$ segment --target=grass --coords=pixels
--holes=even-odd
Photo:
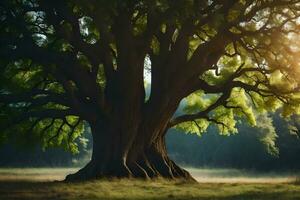
[[[61,180],[66,174],[77,169],[32,169],[0,169],[0,200],[28,199],[37,200],[47,199],[72,200],[80,199],[89,200],[118,200],[122,199],[147,200],[153,199],[158,200],[172,199],[193,200],[289,200],[300,200],[300,185],[295,182],[296,178],[289,177],[288,180],[284,180],[279,177],[273,177],[273,181],[268,182],[268,178],[265,182],[258,181],[258,182],[251,181],[247,183],[247,173],[233,170],[205,170],[191,169],[192,173],[202,177],[195,177],[201,180],[200,183],[190,183],[178,180],[174,181],[161,180],[159,179],[150,181],[121,179],[108,179],[78,183],[73,183],[53,182],[53,180]],[[263,175],[259,175],[259,178],[263,179]]]

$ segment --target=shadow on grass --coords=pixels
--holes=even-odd
[[[0,200],[49,200],[73,200],[77,199],[90,200],[121,200],[119,199],[128,200],[165,200],[169,199],[180,200],[300,200],[300,188],[298,192],[287,189],[280,191],[275,191],[271,189],[266,190],[248,190],[234,193],[236,194],[217,192],[218,188],[222,190],[222,184],[218,184],[212,185],[212,187],[199,184],[187,185],[181,185],[188,189],[182,189],[181,186],[177,186],[170,189],[167,187],[163,189],[155,187],[148,187],[147,183],[143,185],[135,185],[126,187],[121,191],[125,194],[111,191],[107,192],[106,190],[112,190],[114,189],[101,186],[101,182],[97,183],[74,183],[52,182],[43,182],[0,180]],[[202,186],[205,186],[205,193],[202,193]],[[140,194],[136,195],[135,190],[139,190]],[[176,193],[176,187],[181,191]],[[193,190],[189,191],[190,186]],[[225,187],[231,187],[229,184]],[[286,184],[288,188],[290,184]],[[232,185],[233,189],[236,186]],[[151,195],[149,192],[150,189]]]

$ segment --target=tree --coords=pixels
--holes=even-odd
[[[184,128],[191,132],[204,132],[210,123],[217,125],[222,133],[236,131],[235,122],[243,117],[255,126],[256,112],[273,111],[281,107],[287,116],[297,111],[299,99],[299,27],[300,1],[295,0],[231,1],[209,0],[205,1],[193,0],[113,0],[109,1],[101,0],[82,1],[78,0],[1,0],[1,45],[0,49],[1,63],[1,127],[3,131],[1,135],[3,139],[14,133],[22,140],[41,141],[45,146],[62,145],[71,150],[76,151],[75,138],[80,137],[84,121],[91,129],[93,140],[93,152],[91,161],[75,174],[67,176],[67,180],[79,180],[106,176],[129,177],[146,177],[191,178],[188,172],[176,165],[167,155],[164,138],[167,130],[171,127]],[[188,103],[182,116],[173,116],[183,98]],[[149,97],[145,94],[145,82],[151,74],[151,91]]]

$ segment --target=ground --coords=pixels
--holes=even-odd
[[[188,169],[200,183],[190,183],[178,180],[177,181],[155,180],[149,181],[124,179],[120,180],[115,179],[109,180],[109,179],[79,183],[64,183],[53,180],[62,180],[65,174],[76,171],[76,169],[53,169],[47,168],[37,169],[31,168],[29,169],[0,169],[0,200],[28,199],[33,200],[57,199],[62,200],[75,200],[79,199],[90,200],[110,200],[131,199],[140,200],[144,199],[148,200],[152,199],[159,200],[171,199],[194,200],[292,200],[300,200],[300,181],[297,181],[297,174],[288,174],[284,173],[280,174],[258,174],[251,172],[234,170]]]

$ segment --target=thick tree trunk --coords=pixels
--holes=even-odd
[[[194,180],[188,172],[177,165],[168,157],[165,144],[164,134],[160,134],[154,139],[150,137],[144,137],[148,135],[154,136],[154,133],[124,134],[127,135],[132,135],[136,137],[132,138],[126,138],[122,137],[122,130],[119,130],[117,124],[111,124],[107,122],[99,122],[91,125],[91,127],[93,138],[93,152],[91,160],[84,168],[80,169],[77,173],[66,176],[66,181],[76,181],[100,178],[105,177],[111,177],[144,178],[148,179],[149,178],[162,177],[172,179],[179,178]]]

